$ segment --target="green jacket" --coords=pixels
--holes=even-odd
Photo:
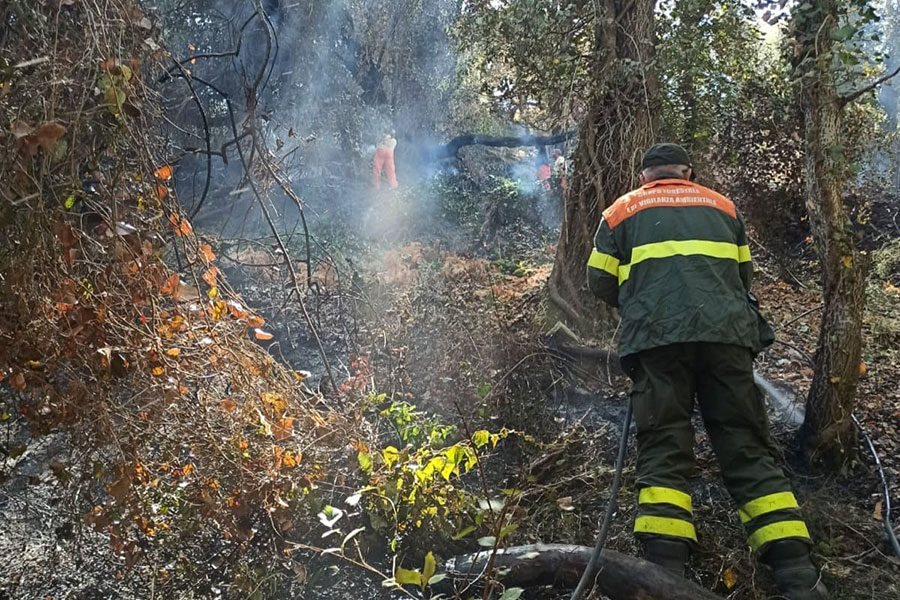
[[[620,356],[627,356],[647,349],[683,342],[716,342],[745,346],[756,351],[769,344],[771,331],[751,303],[750,288],[753,269],[743,217],[730,200],[708,188],[680,179],[663,179],[651,182],[620,198],[605,211],[594,240],[594,248],[588,263],[588,283],[592,291],[605,302],[620,309],[621,321]]]

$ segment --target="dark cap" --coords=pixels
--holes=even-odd
[[[662,143],[654,145],[646,151],[643,157],[641,165],[641,170],[652,167],[666,165],[684,165],[692,167],[689,155],[685,149],[680,145],[669,143]]]

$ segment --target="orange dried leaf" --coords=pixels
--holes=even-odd
[[[273,339],[274,335],[259,328],[255,328],[254,331],[254,336],[257,340],[264,341],[269,341]]]
[[[263,318],[255,315],[248,319],[248,327],[258,328],[264,326],[265,322]]]
[[[864,363],[860,363],[859,368],[859,374],[861,377],[865,377],[867,375],[868,369],[867,365]]]
[[[180,282],[178,274],[172,274],[165,282],[160,289],[161,293],[168,295],[172,295],[179,289]]]
[[[176,230],[176,234],[183,236],[190,235],[193,231],[192,227],[187,219],[182,219],[177,229]]]
[[[165,371],[163,366],[158,366],[153,368],[152,367],[151,373],[155,376],[159,376],[163,375]]]
[[[288,468],[295,468],[302,458],[302,454],[298,452],[296,455],[290,451],[284,452],[283,461],[284,466]]]
[[[162,185],[157,185],[156,189],[156,193],[159,200],[163,200],[168,196],[169,192],[168,188]]]
[[[155,177],[161,180],[167,181],[171,179],[173,174],[173,170],[172,166],[168,165],[164,165],[156,170],[154,173]]]
[[[192,463],[188,463],[183,466],[182,471],[183,472],[185,476],[191,475],[194,471],[194,466]]]
[[[232,412],[237,406],[236,402],[233,399],[227,398],[220,402],[220,407],[227,412]]]
[[[216,279],[218,274],[218,270],[216,267],[212,267],[204,272],[201,277],[205,283],[212,287],[216,285]]]
[[[200,255],[207,263],[212,261],[216,258],[212,250],[211,245],[207,244],[200,245]]]
[[[275,441],[281,441],[290,438],[293,433],[293,425],[294,419],[291,417],[287,417],[276,421],[272,426]]]
[[[239,302],[233,301],[229,301],[228,303],[231,314],[234,318],[238,319],[242,319],[247,317],[247,312]]]
[[[171,348],[167,350],[166,349],[166,354],[171,357],[175,357],[179,356],[181,352],[181,348]]]

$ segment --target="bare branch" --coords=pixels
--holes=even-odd
[[[900,65],[894,71],[879,78],[860,89],[846,96],[840,98],[841,105],[846,105],[882,84],[900,73]]]

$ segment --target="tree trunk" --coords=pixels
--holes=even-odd
[[[553,270],[549,284],[550,297],[576,328],[585,329],[587,315],[599,307],[586,290],[586,264],[603,210],[635,186],[643,151],[654,142],[657,129],[658,101],[658,83],[654,73],[654,0],[604,0],[604,13],[598,16],[594,51],[597,58],[594,72],[596,85],[592,107],[581,126],[574,158],[574,172],[565,201],[565,211]]]
[[[809,74],[802,79],[801,103],[805,125],[806,165],[806,204],[812,230],[821,259],[825,308],[823,314],[815,361],[815,371],[807,402],[806,414],[800,437],[810,463],[836,472],[855,455],[858,447],[856,432],[851,418],[860,369],[861,333],[864,308],[867,265],[866,257],[856,248],[852,224],[842,201],[842,185],[847,170],[842,154],[842,124],[843,102],[837,92],[832,61],[833,42],[832,34],[838,23],[836,1],[826,1],[815,11],[808,11],[797,30],[800,70]]]
[[[596,590],[613,600],[717,600],[721,598],[688,580],[671,574],[654,564],[610,550],[601,552],[595,584]],[[559,544],[536,544],[502,549],[494,556],[492,564],[496,571],[492,576],[509,586],[527,587],[553,585],[572,588],[576,587],[594,549],[588,547]],[[456,557],[446,564],[448,572],[459,578],[474,579],[481,576],[487,567],[491,553],[484,552]]]

